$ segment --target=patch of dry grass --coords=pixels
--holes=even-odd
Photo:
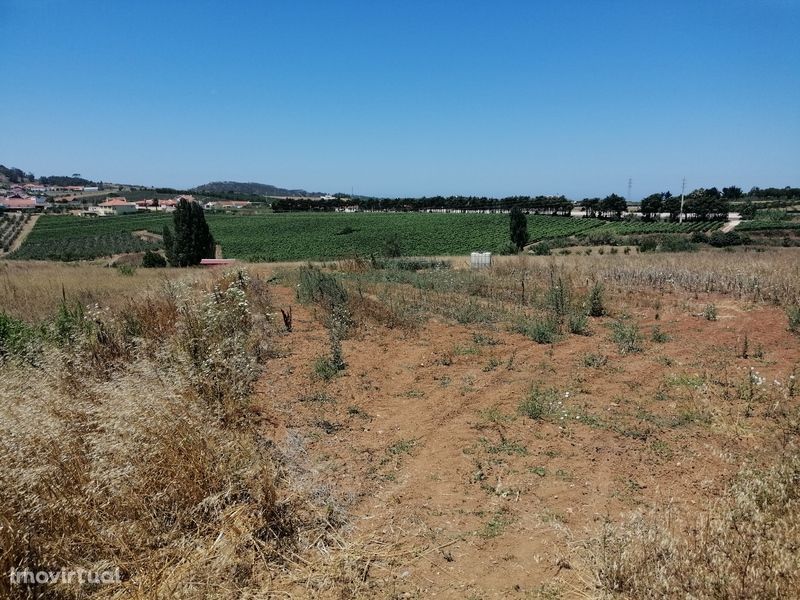
[[[795,597],[800,585],[800,554],[797,549],[800,532],[800,455],[795,450],[768,471],[743,471],[724,496],[705,514],[697,519],[681,518],[677,510],[671,507],[662,512],[636,516],[626,524],[605,526],[602,533],[591,545],[597,589],[605,596],[631,598],[770,598],[779,599]]]
[[[98,572],[119,568],[124,581],[105,585],[18,585],[0,577],[0,598],[166,597],[195,598],[262,597],[292,589],[336,590],[351,595],[364,587],[364,563],[377,561],[378,552],[354,549],[336,534],[345,519],[333,496],[297,469],[298,449],[280,448],[259,433],[260,416],[249,404],[251,389],[275,333],[259,308],[268,308],[269,296],[263,282],[235,272],[208,284],[167,286],[115,311],[76,311],[63,326],[70,335],[42,338],[36,361],[6,360],[0,363],[0,531],[0,571],[81,569]]]

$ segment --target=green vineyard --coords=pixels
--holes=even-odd
[[[388,240],[392,240],[402,254],[408,256],[461,255],[474,251],[501,251],[509,244],[509,220],[506,214],[456,213],[317,213],[304,212],[249,215],[209,214],[207,220],[215,238],[222,245],[224,256],[251,261],[286,261],[334,259],[383,253]],[[139,239],[132,232],[145,231],[160,234],[165,224],[171,224],[171,215],[150,213],[90,219],[71,216],[41,216],[30,236],[12,258],[48,260],[82,260],[155,248],[158,244]],[[557,238],[580,237],[594,234],[615,235],[658,233],[686,233],[714,230],[720,224],[712,222],[673,223],[651,222],[610,222],[596,219],[532,215],[527,217],[530,242]]]

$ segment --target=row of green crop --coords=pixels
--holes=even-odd
[[[30,217],[28,214],[2,214],[0,217],[0,251],[4,252],[8,252],[10,248]]]
[[[13,254],[13,258],[27,260],[54,260],[63,261],[86,260],[117,254],[140,252],[158,248],[158,244],[145,241],[127,232],[118,232],[93,236],[69,238],[55,240],[34,240],[26,239],[21,248]]]
[[[631,235],[640,234],[683,233],[705,232],[712,231],[720,227],[723,223],[712,221],[696,221],[681,223],[662,221],[637,221],[604,222],[590,231],[591,234]]]
[[[756,220],[751,221],[743,221],[737,228],[738,230],[745,231],[774,230],[787,230],[800,229],[800,221],[787,221],[765,220],[760,221]]]
[[[265,261],[285,261],[329,259],[383,254],[390,240],[401,254],[409,256],[462,255],[474,251],[503,252],[509,245],[509,217],[503,214],[413,213],[311,213],[304,212],[249,215],[207,214],[207,220],[226,257]],[[161,234],[164,225],[171,223],[171,215],[148,213],[91,219],[68,216],[42,216],[16,257],[21,258],[47,258],[51,257],[90,258],[144,249],[142,245],[131,241],[130,233],[139,229]],[[530,242],[561,238],[621,235],[705,231],[718,227],[718,223],[609,222],[596,219],[532,215],[527,217]]]
[[[57,216],[49,215],[41,215],[28,239],[32,241],[68,239],[86,237],[93,237],[122,232],[132,232],[140,230],[145,230],[160,234],[164,225],[172,222],[171,216],[161,213],[136,214],[108,217],[77,217],[70,215]]]

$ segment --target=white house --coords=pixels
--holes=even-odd
[[[102,216],[110,216],[134,213],[137,211],[137,206],[135,203],[129,202],[124,198],[120,197],[110,198],[96,207],[96,212]]]

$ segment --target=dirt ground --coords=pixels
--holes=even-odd
[[[584,598],[595,590],[586,544],[607,520],[619,523],[635,511],[672,505],[680,515],[692,515],[708,508],[741,468],[768,464],[785,442],[777,414],[800,358],[798,338],[786,330],[786,316],[781,308],[743,303],[726,298],[675,293],[659,296],[631,289],[624,304],[645,335],[644,352],[623,357],[608,335],[608,318],[591,319],[592,336],[573,336],[553,345],[542,345],[500,328],[456,325],[432,318],[413,332],[368,325],[343,342],[346,370],[328,382],[314,377],[314,361],[326,352],[329,337],[315,308],[298,305],[292,288],[275,287],[274,306],[294,308],[294,330],[283,338],[281,356],[270,361],[254,398],[266,416],[264,434],[303,458],[307,476],[331,493],[331,514],[342,514],[347,537],[378,548],[362,576],[376,597],[421,598]],[[548,418],[534,419],[519,413],[518,406],[535,386],[555,405]],[[713,301],[717,309],[716,321],[703,318],[704,307]],[[656,325],[670,340],[654,342],[649,333]]]

